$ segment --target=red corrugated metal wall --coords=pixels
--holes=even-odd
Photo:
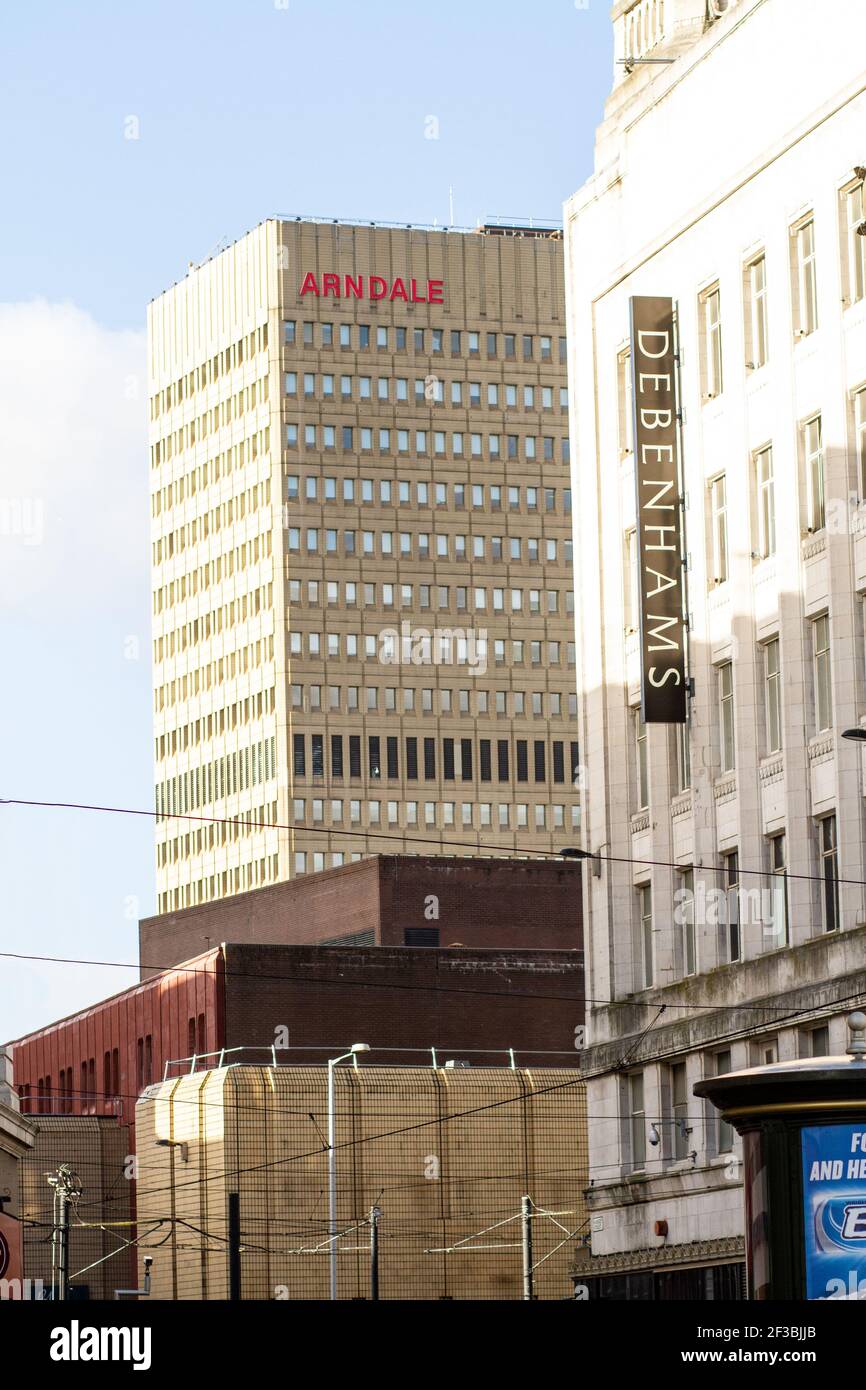
[[[144,1086],[162,1079],[166,1061],[188,1056],[191,1052],[214,1051],[224,1046],[224,960],[219,947],[176,969],[170,970],[90,1008],[13,1043],[14,1080],[24,1114],[113,1114],[133,1125],[136,1099]],[[189,1047],[193,1029],[195,1036],[194,1048]]]

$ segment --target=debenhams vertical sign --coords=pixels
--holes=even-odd
[[[634,443],[639,569],[641,653],[641,709],[645,723],[684,723],[686,719],[685,627],[683,596],[682,527],[680,496],[674,341],[673,302],[667,298],[631,297],[631,363],[634,411]]]

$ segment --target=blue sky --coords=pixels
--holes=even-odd
[[[143,807],[151,805],[148,531],[143,333],[145,303],[215,248],[268,216],[301,214],[425,223],[448,221],[450,186],[458,225],[486,216],[560,217],[561,203],[591,171],[594,130],[610,85],[612,56],[608,3],[547,0],[532,6],[512,0],[440,0],[435,6],[398,0],[149,0],[133,5],[46,2],[5,11],[0,140],[6,197],[0,232],[0,615],[4,678],[0,685],[0,796]],[[137,918],[154,910],[152,826],[136,818],[0,806],[0,951],[135,962]],[[121,988],[135,976],[131,970],[16,962],[0,957],[0,1040],[15,1036]]]

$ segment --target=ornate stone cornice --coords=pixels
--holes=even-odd
[[[784,758],[780,755],[766,760],[759,765],[759,778],[761,782],[769,782],[779,780],[784,774]]]
[[[814,558],[824,552],[826,548],[826,532],[821,532],[804,538],[801,544],[802,556],[803,560],[809,560]]]
[[[583,1247],[576,1249],[571,1272],[573,1277],[669,1268],[674,1265],[692,1266],[709,1262],[719,1262],[745,1258],[744,1237],[723,1237],[716,1239],[695,1241],[646,1249],[616,1252],[606,1255],[593,1256],[588,1248]]]
[[[834,755],[834,740],[832,732],[821,735],[809,742],[808,749],[808,757],[811,762],[825,761]]]
[[[684,793],[674,798],[671,803],[671,818],[674,819],[692,812],[692,793],[690,789]]]

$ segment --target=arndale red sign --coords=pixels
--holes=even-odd
[[[410,279],[408,284],[400,277],[389,279],[377,275],[355,276],[326,273],[319,277],[313,272],[306,272],[300,290],[301,297],[311,293],[317,297],[380,300],[401,300],[410,303],[444,304],[444,280],[428,280],[420,283],[415,279]]]

